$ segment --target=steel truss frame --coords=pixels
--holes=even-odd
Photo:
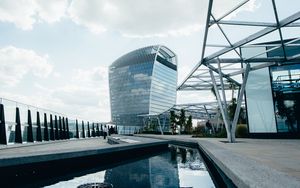
[[[300,18],[300,11],[297,12],[281,20],[279,20],[278,12],[275,0],[270,0],[272,5],[273,14],[275,19],[273,23],[269,22],[255,21],[256,22],[246,21],[241,21],[225,20],[229,15],[245,6],[250,0],[244,0],[223,15],[218,18],[215,17],[212,11],[214,5],[213,0],[209,0],[202,50],[201,59],[178,87],[177,90],[195,90],[211,90],[214,88],[216,95],[218,104],[221,111],[224,123],[225,123],[229,142],[235,142],[235,130],[239,113],[243,98],[249,72],[271,66],[276,65],[299,63],[300,59],[300,54],[289,56],[286,50],[287,47],[292,46],[299,46],[300,37],[294,38],[288,40],[284,39],[282,30],[285,29],[295,28],[300,30],[300,25],[298,21]],[[231,41],[223,27],[225,25],[229,25],[241,28],[245,26],[263,28],[258,31],[250,35],[235,42]],[[225,90],[230,90],[232,89],[238,89],[239,91],[237,98],[237,107],[233,120],[229,119],[227,112]],[[223,36],[227,44],[208,44],[208,36],[211,31],[213,26],[218,29]],[[256,41],[274,32],[278,32],[279,37],[277,43],[252,44]],[[253,47],[265,47],[265,51],[246,58],[241,55],[242,48],[251,48]],[[262,57],[262,55],[273,51],[275,50],[281,50],[283,55],[279,57],[274,57],[270,58],[266,57]],[[209,55],[204,55],[208,48],[212,48],[216,49],[215,52]],[[232,57],[229,58],[225,58],[226,54]],[[222,49],[218,50],[221,46]]]

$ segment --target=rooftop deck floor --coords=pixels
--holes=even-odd
[[[191,138],[191,136],[185,135],[138,135],[134,137],[119,137],[126,143],[114,145],[109,145],[103,137],[97,138],[66,140],[51,142],[47,142],[19,144],[5,146],[1,144],[0,149],[0,167],[27,164],[44,161],[55,160],[99,154],[108,153],[140,147],[144,145],[153,145],[170,141],[176,141],[190,143],[197,143],[229,178],[239,187],[300,187],[300,140],[264,139],[237,139],[237,143],[223,143],[227,139],[211,138]]]
[[[53,160],[57,160],[69,158],[83,157],[93,155],[100,155],[108,153],[116,152],[124,150],[128,150],[142,147],[146,147],[163,143],[167,145],[167,141],[148,138],[142,138],[136,137],[133,139],[130,137],[123,136],[120,138],[122,144],[116,144],[112,145],[107,142],[108,140],[101,137],[79,139],[63,140],[42,142],[32,143],[19,144],[7,145],[0,145],[0,167],[27,164],[39,162],[44,162]],[[120,136],[116,135],[113,137],[117,138]]]
[[[289,140],[285,139],[237,139],[237,143],[223,143],[227,139],[213,138],[191,138],[191,136],[185,135],[151,135],[150,137],[155,138],[180,141],[189,142],[197,142],[199,145],[221,169],[238,187],[300,187],[300,140],[294,139]],[[139,135],[142,136],[149,137],[149,135]]]

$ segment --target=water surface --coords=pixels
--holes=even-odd
[[[121,165],[110,169],[85,174],[78,177],[75,177],[69,180],[59,182],[45,187],[53,188],[70,187],[77,187],[83,184],[90,183],[99,183],[104,182],[112,184],[114,188],[130,187],[155,188],[174,188],[178,187],[209,188],[215,187],[213,182],[197,149],[170,146],[169,151],[155,156]]]

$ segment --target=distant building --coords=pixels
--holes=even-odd
[[[138,49],[122,56],[112,63],[109,69],[110,102],[111,106],[111,118],[118,128],[118,132],[122,134],[132,133],[143,128],[145,116],[157,115],[171,108],[176,102],[177,70],[177,58],[176,54],[166,47],[158,45]]]

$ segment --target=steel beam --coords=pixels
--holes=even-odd
[[[288,57],[287,59],[290,63],[290,61],[294,61],[299,62],[300,58],[300,54],[298,54],[291,57]]]
[[[287,27],[300,27],[300,23],[289,23],[291,24],[284,26]]]
[[[271,66],[277,64],[274,62],[269,62],[271,63],[266,63],[251,67],[250,70],[251,71],[257,70],[260,69]],[[230,76],[234,76],[239,75],[245,73],[245,69],[240,69],[242,70],[234,72],[227,74]]]
[[[198,68],[201,64],[201,62],[204,57],[206,44],[207,40],[209,25],[210,18],[213,2],[213,0],[209,0],[208,7],[206,22],[205,28],[204,37],[202,48],[201,60],[197,65],[197,66],[193,68],[193,69],[189,74],[183,81],[178,88],[183,85],[186,81]]]
[[[275,46],[269,49],[262,52],[256,54],[248,58],[243,59],[246,61],[252,59],[253,59],[267,53],[275,50],[280,48],[281,47],[283,46],[280,44],[279,45],[275,45]],[[287,60],[286,59],[286,56],[284,56],[283,61]]]
[[[228,117],[227,106],[227,102],[225,92],[223,80],[223,75],[219,74],[220,82],[221,86],[221,90],[224,104],[225,112],[226,117]],[[220,73],[221,71],[221,66],[219,61],[218,65],[218,69]],[[218,92],[218,90],[215,90],[215,92]]]
[[[281,44],[283,51],[285,60],[287,58],[286,53],[286,52],[283,40],[282,32],[280,27],[279,26],[279,21],[278,14],[276,6],[275,0],[272,0],[272,4],[274,12],[275,17],[278,30],[280,37]]]
[[[231,14],[231,13],[235,11],[241,7],[249,1],[250,0],[247,0],[243,1],[236,6],[231,9],[231,10],[227,12],[223,15],[216,20],[219,21]]]
[[[182,90],[189,91],[193,91],[197,90],[195,91],[199,90],[197,91],[203,90],[208,91],[206,90],[211,90],[212,86],[213,85],[208,85],[210,86],[182,86],[184,87],[180,88],[181,92]],[[226,90],[230,89],[229,86],[224,87],[226,88]]]
[[[215,18],[212,13],[211,16],[212,17],[214,21],[216,21],[216,23],[219,29],[223,35],[230,46],[231,48],[233,46],[231,42],[222,28],[216,20]],[[239,52],[235,49],[233,49],[240,58],[242,59],[242,58]]]
[[[206,47],[210,47],[219,48],[229,48],[232,47],[227,45],[213,44],[206,44]]]
[[[209,114],[207,109],[205,104],[204,106],[203,104],[204,108],[204,109],[208,119],[211,119],[210,114]]]
[[[235,135],[236,127],[240,112],[242,102],[244,94],[247,81],[250,69],[250,64],[247,64],[246,67],[243,81],[239,94],[237,101],[237,104],[235,112],[233,122],[232,120],[231,136],[232,142],[235,142]]]
[[[230,20],[218,20],[220,21],[211,20],[210,23],[211,25],[217,23],[223,25],[231,25],[242,26],[246,26],[263,27],[274,27],[278,26],[274,23],[260,22],[238,21]]]
[[[246,62],[253,63],[272,62],[276,62],[293,61],[299,61],[300,59],[300,58],[293,59],[289,59],[289,56],[286,61],[284,58],[280,57],[268,57],[266,58],[262,57],[258,57],[256,58],[249,59],[245,60],[242,61]],[[235,63],[240,63],[242,62],[241,59],[237,58],[219,58],[219,60],[222,64]],[[207,64],[217,64],[218,62],[218,60],[217,59],[213,59],[209,61],[208,60]]]
[[[217,101],[222,115],[224,123],[226,128],[227,136],[228,141],[231,142],[231,137],[229,124],[226,116],[224,110],[218,90],[215,79],[214,75],[212,70],[210,70],[210,73],[214,88],[216,92]]]
[[[234,49],[242,46],[250,42],[268,34],[278,29],[296,21],[299,19],[300,19],[300,11],[286,18],[279,22],[278,27],[274,28],[275,27],[268,27],[257,32],[235,43],[234,43],[232,48],[225,48],[217,52],[216,52],[209,56],[203,59],[203,62],[206,62],[210,60],[220,56]],[[197,64],[196,68],[198,66]]]
[[[160,122],[158,115],[156,118],[158,122],[158,123],[160,130],[162,136],[163,134],[163,132]]]
[[[216,68],[211,65],[207,64],[204,66],[206,66],[211,70],[221,75],[229,81],[238,86],[240,86],[240,83],[228,76],[220,71]]]

